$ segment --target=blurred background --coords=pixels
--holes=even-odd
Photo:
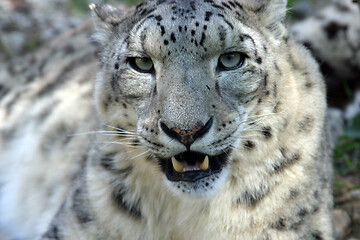
[[[336,74],[336,70],[332,72],[325,68],[327,64],[314,53],[318,59],[328,84],[328,99],[330,110],[330,116],[335,145],[333,154],[335,174],[334,183],[334,197],[335,203],[334,220],[336,229],[337,239],[360,240],[360,112],[360,69],[355,69],[348,75]],[[90,12],[88,7],[89,3],[103,3],[133,5],[142,1],[136,0],[52,0],[0,0],[0,65],[8,63],[15,59],[32,54],[60,35],[80,25],[90,17]],[[331,0],[288,0],[288,6],[289,10],[287,15],[289,27],[311,16],[316,15],[319,10],[331,4]],[[0,87],[0,97],[6,91]],[[358,37],[360,34],[360,28],[358,28]],[[360,36],[358,39],[360,46]]]

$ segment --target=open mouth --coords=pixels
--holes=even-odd
[[[174,182],[179,181],[194,182],[217,173],[221,172],[226,162],[227,151],[219,155],[213,156],[206,155],[202,153],[187,151],[166,159],[161,159],[160,163],[163,171],[166,175],[167,179]]]

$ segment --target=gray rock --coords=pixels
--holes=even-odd
[[[339,240],[344,239],[344,238],[348,232],[351,222],[351,220],[347,212],[343,210],[339,209],[335,209],[334,211],[333,209],[333,216],[334,232],[335,238]]]

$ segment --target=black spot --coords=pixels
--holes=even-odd
[[[295,152],[289,155],[287,153],[285,149],[281,148],[280,151],[282,155],[282,156],[278,161],[277,163],[274,163],[273,168],[274,173],[279,173],[285,169],[286,168],[291,166],[295,163],[300,160],[300,154]]]
[[[312,88],[313,85],[312,82],[308,81],[306,81],[305,86],[306,89],[308,89]]]
[[[208,11],[205,13],[205,21],[209,21],[211,16],[213,15],[213,13]]]
[[[276,97],[277,97],[277,84],[275,83],[273,83],[272,92],[273,92],[273,96]]]
[[[295,189],[291,189],[290,192],[289,196],[289,200],[292,200],[298,197],[299,195],[299,191]]]
[[[307,41],[304,41],[303,44],[306,48],[312,51],[313,51],[313,48],[311,43]]]
[[[348,27],[349,26],[338,24],[337,22],[331,21],[330,23],[325,26],[324,27],[324,31],[326,32],[327,36],[330,40],[334,40],[337,36],[340,30],[341,31],[346,31]]]
[[[306,209],[302,208],[298,211],[297,215],[300,217],[305,217],[308,213],[308,211]]]
[[[158,15],[156,17],[155,15],[155,19],[158,21],[161,21],[162,20],[162,16]]]
[[[215,89],[220,96],[221,96],[221,92],[220,87],[218,81],[216,81],[215,84]]]
[[[229,25],[231,29],[234,29],[233,24],[229,22],[229,21],[224,18],[223,20]],[[219,15],[220,15],[220,14],[219,13]]]
[[[162,37],[165,33],[165,29],[163,25],[160,26],[161,31],[161,35]]]
[[[241,10],[243,10],[243,8],[241,4],[240,4],[236,1],[234,1],[235,5]]]
[[[314,206],[312,210],[312,214],[314,214],[318,212],[320,208],[318,207],[320,206]]]
[[[196,6],[195,1],[191,1],[190,4],[191,9],[194,11],[196,11]]]
[[[42,238],[46,239],[55,240],[60,240],[64,239],[59,229],[56,225],[52,224],[45,234],[44,234]]]
[[[268,139],[272,137],[271,129],[270,125],[269,127],[263,127],[261,131],[265,138]]]
[[[170,40],[175,43],[176,41],[175,34],[173,33],[171,33]]]
[[[268,77],[268,75],[267,71],[264,75],[263,81],[265,88],[267,85],[268,80],[267,82]]]
[[[304,218],[301,218],[291,224],[290,229],[294,230],[298,230],[300,226],[304,223]]]
[[[199,26],[199,22],[196,22],[195,25],[197,28]]]
[[[277,113],[279,109],[280,102],[278,101],[277,101],[273,109],[273,113]]]
[[[221,6],[216,4],[212,4],[212,7],[217,8],[223,10],[225,10],[224,7]]]
[[[179,32],[182,32],[182,26],[178,26]]]
[[[259,189],[251,191],[249,190],[245,191],[245,192],[241,197],[237,199],[236,203],[239,204],[244,203],[248,205],[249,206],[253,206],[263,199],[264,196],[269,192],[269,188],[264,185],[261,185]]]
[[[247,141],[244,143],[244,147],[247,149],[253,149],[255,146],[253,142],[251,141]]]
[[[109,170],[113,170],[114,168],[114,161],[113,163],[114,159],[115,153],[109,153],[105,155],[100,158],[100,164],[104,169]]]
[[[83,225],[89,222],[93,221],[93,219],[91,215],[89,214],[88,209],[89,206],[86,203],[87,200],[83,189],[82,188],[78,188],[74,193],[73,197],[73,201],[72,206],[71,208],[75,215],[78,221],[81,225]]]
[[[298,132],[307,133],[309,133],[313,128],[315,121],[315,119],[310,115],[305,115],[298,123]]]
[[[169,43],[169,41],[165,39],[164,42],[165,45],[168,45]]]
[[[257,63],[260,64],[262,63],[262,58],[260,57],[259,56],[256,60]]]
[[[226,33],[225,29],[221,26],[218,28],[220,41],[224,41],[226,37]]]
[[[228,2],[234,9],[236,7],[234,3],[235,2],[230,1]]]
[[[114,67],[116,70],[119,69],[119,65],[120,64],[116,63],[115,62]]]
[[[202,46],[203,46],[204,40],[205,42],[206,36],[204,32],[203,31],[199,45],[200,44]]]
[[[207,25],[204,25],[203,28],[205,30],[207,30]]]
[[[128,195],[128,190],[124,184],[117,182],[118,183],[113,183],[114,187],[113,191],[111,195],[112,198],[114,202],[118,205],[119,209],[126,212],[131,216],[137,219],[141,217],[142,215],[140,209],[140,199],[134,202],[129,202],[126,198],[127,193]]]
[[[312,240],[323,240],[323,239],[322,235],[320,231],[316,231],[311,233]]]
[[[221,5],[229,9],[229,10],[233,10],[232,9],[229,5],[224,2],[220,3],[223,4]]]
[[[194,36],[196,32],[195,30],[191,30],[191,35]]]
[[[283,37],[284,42],[287,44],[289,40],[289,35],[288,37],[287,35]]]
[[[284,230],[286,226],[285,221],[285,219],[281,217],[282,218],[279,218],[273,225],[272,223],[272,228],[274,228],[278,230]]]

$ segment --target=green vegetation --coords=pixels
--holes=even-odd
[[[345,176],[349,174],[360,174],[360,112],[351,120],[351,122],[344,132],[337,140],[333,155],[334,159],[336,173],[340,175]]]
[[[71,14],[74,15],[82,15],[88,12],[89,10],[88,6],[89,4],[88,0],[70,0],[72,1],[68,1],[68,9],[69,9]]]

